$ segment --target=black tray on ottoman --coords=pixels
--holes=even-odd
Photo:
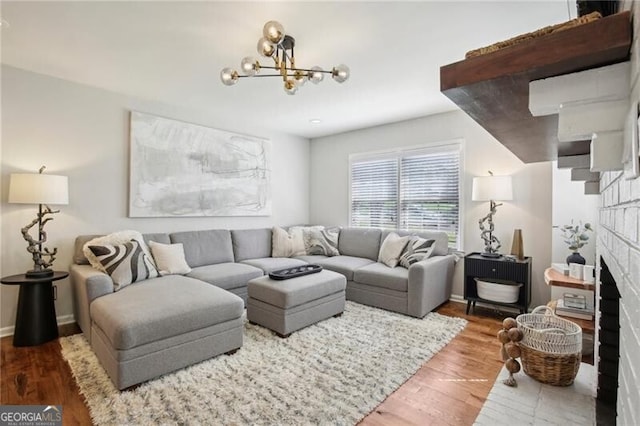
[[[269,277],[274,280],[284,280],[288,279],[302,276],[315,273],[322,271],[322,266],[314,264],[310,264],[308,265],[300,266],[273,271],[269,273]]]

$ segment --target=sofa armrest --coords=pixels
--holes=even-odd
[[[452,291],[452,283],[455,260],[454,255],[446,255],[442,256],[434,256],[411,265],[409,269],[408,286],[408,314],[417,317],[422,318],[429,312],[449,299]]]
[[[90,333],[91,329],[90,306],[91,302],[97,298],[107,294],[113,293],[114,289],[113,281],[109,275],[95,269],[89,265],[82,265],[74,264],[70,266],[70,280],[73,291],[74,309],[76,321],[86,336],[87,340],[91,341]]]

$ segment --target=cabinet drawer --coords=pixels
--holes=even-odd
[[[475,277],[501,279],[523,283],[527,281],[527,264],[515,262],[493,261],[470,259],[468,258],[465,266],[466,274]]]

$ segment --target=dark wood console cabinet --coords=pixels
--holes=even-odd
[[[471,253],[464,257],[464,299],[467,300],[467,307],[466,311],[467,315],[472,304],[474,308],[477,301],[494,305],[506,306],[516,308],[522,313],[526,313],[531,300],[531,290],[532,258],[526,257],[521,261],[507,261],[504,257],[496,258],[489,258],[481,256],[480,253]],[[505,303],[482,299],[478,296],[475,278],[486,279],[488,282],[494,279],[511,281],[524,284],[520,289],[518,301],[514,303]]]

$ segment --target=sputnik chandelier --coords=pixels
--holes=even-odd
[[[288,95],[293,95],[308,80],[316,85],[324,79],[324,74],[330,74],[333,79],[339,83],[343,83],[349,78],[350,70],[345,64],[336,65],[331,71],[326,71],[317,65],[309,69],[297,68],[295,64],[294,50],[295,38],[285,34],[283,26],[278,21],[269,21],[263,27],[263,37],[259,39],[257,46],[258,53],[264,57],[274,59],[275,66],[263,66],[253,57],[248,56],[241,60],[241,69],[244,75],[240,75],[237,71],[229,67],[222,69],[220,76],[223,84],[230,86],[235,84],[239,78],[250,77],[281,77],[284,82],[284,89]],[[278,70],[277,74],[259,74],[261,69]]]

